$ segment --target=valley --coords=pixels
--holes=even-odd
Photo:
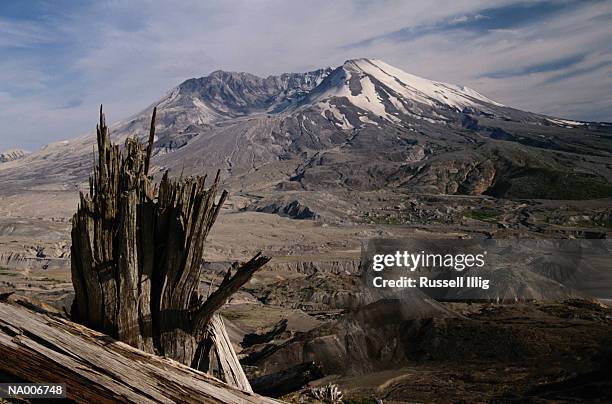
[[[612,233],[612,124],[570,121],[506,107],[466,87],[431,81],[408,74],[377,59],[354,59],[338,67],[262,78],[250,74],[219,71],[186,81],[130,119],[109,127],[113,142],[121,144],[128,137],[146,138],[152,106],[158,107],[158,128],[153,151],[152,172],[158,181],[166,170],[173,177],[221,174],[222,186],[230,194],[208,238],[202,264],[201,291],[219,284],[231,261],[248,259],[260,250],[273,259],[222,309],[232,342],[252,380],[314,360],[321,368],[322,376],[312,381],[312,387],[335,383],[355,402],[403,402],[494,401],[519,402],[525,396],[536,402],[611,397],[607,349],[612,319],[610,288],[600,282],[586,285],[590,296],[559,288],[559,281],[528,272],[517,272],[504,285],[509,297],[517,290],[529,289],[530,301],[496,303],[487,295],[478,303],[430,297],[418,289],[395,300],[374,295],[359,282],[362,243],[372,239],[608,239]],[[0,299],[17,301],[63,315],[72,302],[70,223],[92,167],[96,140],[93,132],[27,153],[14,153],[0,162]],[[307,393],[307,389],[284,397],[298,403]]]

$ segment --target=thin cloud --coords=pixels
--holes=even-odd
[[[523,67],[516,69],[517,68],[505,69],[500,71],[485,73],[480,77],[499,78],[507,78],[528,75],[536,73],[551,72],[563,71],[575,66],[586,59],[587,55],[585,54],[577,54],[559,59],[542,63]]]
[[[32,22],[14,21],[8,20],[5,18],[0,18],[0,48],[24,48],[39,44],[49,43],[53,39],[48,36],[46,31],[37,24]]]
[[[261,76],[337,66],[347,59],[358,57],[378,57],[409,72],[433,79],[467,85],[507,105],[568,118],[612,120],[612,89],[608,61],[612,52],[608,29],[612,14],[610,2],[449,0],[440,2],[387,0],[377,1],[350,0],[301,2],[276,0],[256,1],[243,0],[215,1],[186,0],[176,3],[148,0],[126,2],[82,2],[69,8],[54,2],[22,2],[12,7],[22,7],[7,13],[0,5],[0,32],[11,32],[10,40],[0,38],[0,150],[17,146],[33,149],[50,142],[76,136],[91,131],[98,104],[103,103],[111,121],[124,119],[146,107],[185,79],[202,76],[218,69],[250,72]],[[577,51],[585,57],[573,61]]]

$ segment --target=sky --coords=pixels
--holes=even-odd
[[[144,0],[119,1],[7,0],[0,1],[0,152],[15,147],[33,150],[52,142],[79,136],[94,129],[99,105],[103,103],[109,123],[123,120],[147,107],[183,81],[218,70],[245,71],[262,76],[340,66],[347,59],[364,57],[379,58],[408,72],[434,80],[466,85],[500,103],[525,110],[578,120],[612,121],[612,1],[566,0],[544,1],[492,0],[324,0],[295,1],[267,0],[183,0],[179,2]]]

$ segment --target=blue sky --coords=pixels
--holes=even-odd
[[[612,1],[564,0],[549,1],[483,0],[393,1],[340,0],[334,1],[231,0],[223,1],[184,0],[179,2],[144,0],[120,1],[0,1],[0,151],[15,147],[34,149],[51,142],[81,135],[94,128],[98,105],[103,102],[110,122],[118,121],[135,114],[187,78],[203,76],[217,69],[244,71],[262,75],[340,65],[346,58],[377,57],[409,72],[432,79],[466,85],[502,103],[522,109],[573,119],[612,121]]]

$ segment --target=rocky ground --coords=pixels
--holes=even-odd
[[[610,200],[580,201],[498,200],[485,196],[441,196],[387,192],[363,192],[351,202],[334,203],[335,193],[300,192],[284,193],[281,198],[237,192],[231,197],[213,229],[206,248],[202,291],[219,282],[231,260],[246,258],[260,249],[273,256],[273,261],[239,292],[223,310],[231,337],[251,378],[270,374],[311,360],[320,364],[323,378],[312,381],[309,387],[284,398],[297,403],[311,398],[310,390],[333,382],[350,402],[365,403],[380,399],[387,402],[549,402],[612,400],[608,349],[612,327],[612,310],[597,303],[580,300],[502,304],[436,302],[422,294],[407,296],[401,301],[382,301],[363,288],[358,274],[361,242],[376,237],[394,238],[543,237],[601,238],[610,236]],[[35,305],[46,304],[61,313],[69,309],[72,295],[70,276],[70,216],[76,205],[75,190],[49,189],[0,195],[0,292],[2,296]]]
[[[576,238],[600,239],[612,236],[612,167],[610,163],[612,131],[610,124],[566,121],[505,107],[467,88],[422,80],[377,60],[355,59],[333,69],[263,78],[244,73],[216,72],[207,77],[187,80],[159,100],[152,172],[157,178],[167,169],[171,176],[214,174],[219,170],[230,196],[207,241],[201,290],[213,289],[232,260],[245,260],[261,249],[274,259],[223,308],[231,337],[251,378],[258,378],[315,360],[319,379],[309,388],[284,398],[301,403],[326,393],[328,383],[336,384],[348,402],[517,402],[612,401],[609,374],[610,310],[583,295],[552,288],[553,282],[528,285],[542,274],[512,272],[510,288],[529,288],[534,301],[511,304],[437,302],[419,291],[401,296],[402,300],[383,299],[363,288],[358,276],[362,243],[372,238]],[[32,154],[14,153],[1,156],[0,179],[0,297],[65,313],[73,297],[70,273],[70,221],[90,173],[95,137],[92,133],[43,147]],[[152,107],[110,128],[114,142],[148,135]],[[587,285],[602,298],[612,298],[600,278]]]
[[[610,375],[610,361],[612,353],[609,347],[612,324],[612,310],[599,304],[578,300],[570,300],[560,303],[539,303],[504,305],[478,304],[446,304],[457,316],[446,318],[406,320],[399,335],[387,335],[387,346],[393,345],[398,337],[402,338],[400,350],[395,346],[386,352],[389,357],[403,356],[402,362],[386,361],[386,366],[375,369],[367,369],[368,363],[355,367],[346,374],[331,374],[313,383],[314,386],[324,386],[330,383],[336,384],[347,402],[372,403],[379,399],[386,403],[425,402],[439,403],[522,402],[609,402],[612,398],[612,379]],[[310,395],[311,388],[285,397],[293,402],[300,402]]]

